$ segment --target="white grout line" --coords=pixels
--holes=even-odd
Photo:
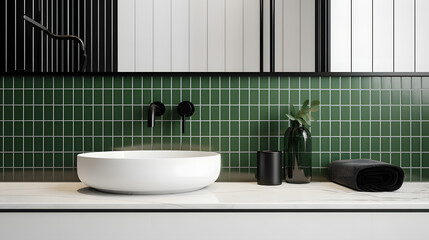
[[[102,113],[101,119],[104,121],[101,121],[102,130],[102,135],[104,136],[105,134],[105,120],[104,122],[105,116],[104,108],[102,105],[101,110],[101,115]],[[101,145],[102,143],[101,150],[102,151],[106,151],[105,146],[105,137],[103,137],[101,139]],[[104,93],[106,91],[101,91],[101,103],[103,103],[105,102]],[[102,86],[104,89],[105,85],[105,76],[102,76],[101,80],[102,82]]]
[[[382,102],[381,93],[381,87],[382,81],[381,77],[379,77],[380,81],[380,89],[378,90],[379,96],[379,120],[383,119],[382,118],[381,111],[381,100]],[[381,142],[382,131],[381,133],[382,127],[380,123],[380,128],[379,145],[379,152],[380,150],[379,158],[380,160],[378,161],[382,162],[382,153],[381,155],[382,147],[382,140]],[[391,125],[391,119],[390,117],[388,124],[389,122],[389,128]],[[372,134],[370,131],[370,136],[372,136]],[[391,142],[391,139],[388,140]],[[372,90],[372,85],[371,88]],[[372,78],[371,79],[372,81]],[[391,137],[391,134],[390,135]]]
[[[173,150],[174,150],[173,141],[173,115],[174,114],[170,114],[170,149]],[[170,103],[173,103],[173,90],[170,90]],[[170,86],[173,87],[173,76],[170,76]],[[170,108],[171,112],[172,113],[173,113],[173,108]],[[143,129],[143,126],[142,127]]]
[[[228,95],[229,99],[228,104],[231,103],[231,78],[229,75],[228,80],[228,88],[229,86]],[[228,135],[229,149],[230,151],[231,147],[231,124],[228,124],[229,130]],[[228,119],[230,123],[231,121],[231,106],[228,106],[228,112],[229,110]],[[229,156],[228,158],[229,164],[229,168],[231,168],[231,153],[229,150],[228,156]],[[230,174],[230,169],[229,172]]]
[[[270,89],[271,81],[271,77],[269,76],[267,80],[268,80],[268,99],[268,116],[264,119],[268,119],[267,123],[268,131],[267,133],[268,137],[268,143],[267,150],[271,150],[271,131],[270,127],[271,115],[271,104],[270,93],[271,93]]]
[[[161,121],[160,126],[161,124],[160,128],[161,134],[159,135],[163,136],[164,135],[163,133],[164,125]],[[160,149],[163,150],[164,150],[163,141],[164,143],[163,138],[160,138]],[[162,102],[163,102],[163,92],[161,89],[160,93],[160,97],[159,101]],[[160,78],[160,84],[162,90],[163,82],[164,79],[162,75]],[[164,120],[164,115],[163,115],[159,117],[162,119],[160,120]]]
[[[319,125],[320,131],[319,129],[320,134],[319,145],[319,151],[322,151],[322,123],[320,121],[322,117],[321,111],[322,109],[323,108],[319,107],[319,117],[318,122],[319,120]],[[319,77],[319,94],[320,102],[321,104],[322,96],[322,92],[321,77]],[[319,166],[322,167],[322,154],[319,154]]]
[[[209,119],[212,120],[212,116],[211,111],[212,113],[211,102],[212,104],[211,93],[213,91],[209,90],[209,105],[210,107],[207,108],[209,112]],[[208,147],[209,151],[212,151],[212,137],[209,137],[209,145]],[[212,126],[210,121],[209,124],[209,136],[212,136]],[[210,89],[212,85],[212,78],[213,77],[209,76],[209,84],[208,82]]]
[[[199,118],[201,119],[202,114],[202,110],[200,104],[201,106],[201,85],[202,81],[201,80],[201,75],[199,78],[199,102],[197,106],[198,106],[199,110]],[[201,126],[201,121],[199,121],[199,151],[202,151],[202,143],[201,130],[202,124]]]
[[[332,139],[331,141],[332,135],[332,120],[331,122],[332,116],[332,105],[330,105],[329,108],[329,120],[328,120],[330,128],[329,133],[329,163],[333,162],[332,161]],[[332,79],[333,78],[329,77],[329,104],[332,104]]]
[[[351,123],[352,117],[352,109],[350,106],[349,111],[349,145],[350,143],[349,147],[350,159],[353,159],[352,154],[353,154],[352,147],[352,127]],[[349,104],[353,103],[352,102],[352,98],[351,96],[352,90],[352,77],[349,77]]]
[[[280,90],[281,78],[282,77],[278,76],[278,87],[277,91],[278,95],[278,105],[277,103],[278,111],[278,124],[277,122],[278,129],[277,127],[278,135],[278,147],[277,151],[281,151],[282,153],[281,142],[282,135],[281,132],[281,124],[282,120],[281,115],[281,109],[280,105],[281,99],[281,92]]]
[[[131,90],[131,120],[135,119],[134,118],[134,92],[135,91]],[[131,121],[131,149],[134,150],[134,121]],[[131,85],[134,90],[134,76],[131,76]]]
[[[413,167],[412,150],[412,124],[410,124],[410,138],[409,149],[410,155],[409,153],[410,159],[409,158],[410,163],[410,166]],[[412,100],[412,91],[411,89],[409,92],[409,103],[411,106]],[[413,181],[413,171],[411,171],[410,174],[410,181]],[[409,119],[412,119],[412,108],[410,105],[410,114]],[[412,80],[410,77],[411,84],[412,84]],[[412,90],[412,86],[411,87]]]
[[[422,129],[423,127],[422,121],[423,107],[420,107],[420,144],[420,181],[423,181],[423,173],[422,169],[423,165],[423,142],[422,144],[423,138],[423,133]],[[422,105],[423,99],[423,95],[422,97],[423,92],[422,88],[423,82],[422,84],[423,79],[421,77],[420,80],[420,100],[420,105]]]
[[[338,98],[340,106],[339,109],[339,119],[342,120],[342,108],[341,106],[342,102],[342,98],[341,94],[342,90],[342,77],[337,78],[339,79],[339,100]],[[340,154],[339,159],[340,161],[342,159],[342,155],[343,151],[342,146],[342,126],[343,122],[340,122],[339,127],[339,135],[340,137],[338,138],[339,142],[339,150]],[[332,162],[332,159],[331,160]]]
[[[152,102],[153,103],[154,100],[153,99],[153,76],[151,76],[151,91],[150,89],[151,95],[151,103],[150,101],[149,106]],[[151,150],[155,150],[153,148],[154,143],[153,141],[153,137],[154,127],[152,127],[151,129],[150,127],[151,137]]]
[[[250,111],[251,113],[251,107],[249,106],[248,108],[248,135],[250,135],[251,129],[251,125],[249,119],[250,121],[251,116]],[[250,106],[250,102],[251,98],[250,99],[251,94],[250,87],[251,82],[251,78],[249,75],[248,80],[248,88],[249,86],[248,95],[248,106],[249,104]],[[248,154],[248,168],[249,168],[248,172],[250,175],[251,159],[251,154]],[[250,151],[251,147],[251,139],[249,136],[248,141],[248,151]]]

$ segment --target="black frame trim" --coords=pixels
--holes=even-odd
[[[86,73],[4,73],[0,76],[5,76],[20,77],[25,76],[29,77],[54,76],[74,76],[78,77],[83,76],[198,76],[202,77],[221,76],[234,76],[257,77],[429,77],[429,72],[261,72],[190,72],[112,72],[88,72]]]
[[[270,0],[270,72],[275,72],[275,0]]]
[[[259,51],[260,57],[260,72],[264,72],[264,25],[264,0],[260,0],[260,53]]]
[[[315,10],[316,12],[315,23],[316,29],[315,27],[316,35],[315,33],[316,53],[315,64],[317,72],[330,72],[330,8],[331,0],[315,0]]]

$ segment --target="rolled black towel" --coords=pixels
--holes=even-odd
[[[331,181],[359,191],[375,192],[390,191],[394,191],[398,189],[402,186],[404,178],[404,171],[399,167],[377,161],[366,159],[360,159],[358,160],[340,160],[332,162],[329,167],[329,173]]]

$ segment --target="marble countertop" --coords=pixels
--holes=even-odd
[[[279,186],[260,186],[253,182],[246,183],[234,182],[220,182],[198,191],[186,193],[165,195],[119,195],[100,192],[88,187],[81,183],[0,183],[0,211],[21,210],[72,210],[76,209],[87,210],[160,210],[258,210],[262,209],[277,210],[372,210],[429,210],[429,183],[405,183],[397,192],[370,193],[366,192],[359,192],[328,182],[313,182],[309,184],[299,185],[283,183]]]

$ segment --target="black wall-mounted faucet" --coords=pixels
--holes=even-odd
[[[182,118],[182,133],[185,133],[185,121],[186,117],[189,117],[193,115],[195,110],[195,108],[193,104],[191,102],[187,101],[182,101],[178,106],[177,111]]]
[[[46,33],[51,37],[56,39],[65,40],[73,40],[78,42],[81,48],[81,53],[82,63],[79,69],[79,72],[85,72],[87,63],[87,57],[86,52],[85,45],[82,39],[76,36],[72,35],[60,35],[54,34],[51,32],[44,26],[38,22],[31,18],[25,15],[24,14],[23,19],[26,21],[30,23],[35,27]]]
[[[160,102],[154,102],[149,106],[148,117],[148,127],[154,127],[155,123],[155,116],[160,116],[164,114],[166,109],[164,104]]]

